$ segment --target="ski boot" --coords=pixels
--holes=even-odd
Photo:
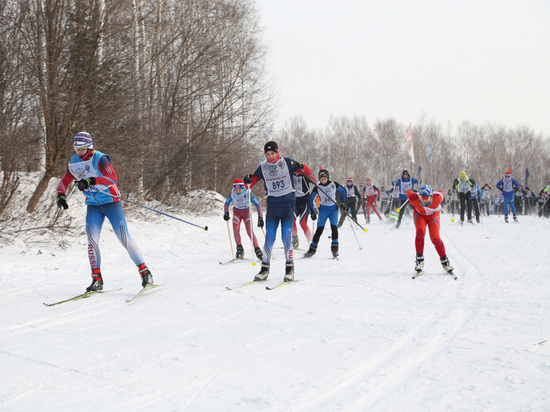
[[[153,284],[153,278],[151,273],[145,264],[144,262],[143,264],[139,265],[138,268],[142,281],[142,287],[145,287]]]
[[[366,221],[367,224],[370,224],[370,217],[368,217]]]
[[[395,227],[395,229],[399,229],[401,223],[402,222],[398,221]]]
[[[381,216],[379,216],[379,220],[382,221],[383,220]]]
[[[299,239],[297,235],[292,235],[292,244],[294,249],[297,249],[299,246]]]
[[[518,223],[517,215],[516,217],[514,214],[513,218],[514,222]]]
[[[254,250],[256,255],[259,260],[263,260],[263,253],[260,247],[256,247]]]
[[[244,255],[244,249],[242,245],[237,245],[236,250],[236,259],[243,259]]]
[[[472,219],[468,219],[468,223],[473,225],[473,223]]]
[[[464,220],[461,220],[460,223],[461,226],[465,225],[464,224]]]
[[[423,270],[424,264],[424,258],[422,254],[417,254],[416,259],[415,271],[420,274]]]
[[[443,267],[446,272],[451,273],[454,269],[450,264],[450,263],[446,255],[444,257],[440,258],[440,261]]]
[[[481,223],[480,220],[480,218],[476,218],[476,221],[479,225]]]
[[[93,270],[92,271],[92,282],[90,286],[86,288],[86,292],[93,292],[102,291],[103,289],[103,281],[100,269],[95,269]]]
[[[505,217],[505,223],[509,223],[507,214]]]
[[[285,268],[285,274],[283,280],[285,282],[289,282],[294,281],[294,262],[287,262]]]
[[[338,243],[334,243],[332,244],[331,245],[331,250],[333,257],[333,258],[337,258],[339,254],[339,247]]]
[[[304,254],[304,255],[305,258],[309,258],[313,256],[316,252],[317,248],[318,247],[311,244],[308,251]]]
[[[259,273],[255,275],[254,281],[263,281],[267,279],[269,272],[270,265],[267,263],[262,262],[261,267],[261,269]]]

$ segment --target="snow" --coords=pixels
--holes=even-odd
[[[48,236],[41,243],[19,236],[13,243],[0,246],[0,365],[0,411],[497,411],[550,411],[550,356],[548,299],[550,295],[547,254],[550,221],[522,215],[519,223],[504,224],[502,217],[484,218],[483,225],[461,227],[447,215],[442,216],[442,238],[459,280],[454,280],[443,271],[434,248],[428,239],[425,246],[426,274],[413,281],[415,227],[409,218],[397,231],[389,223],[374,221],[366,234],[345,224],[340,233],[340,261],[331,260],[328,233],[324,232],[317,254],[311,259],[296,260],[296,278],[302,281],[269,291],[264,286],[280,283],[284,273],[283,249],[276,249],[268,281],[232,290],[225,289],[251,281],[260,268],[248,262],[218,265],[232,257],[221,206],[216,216],[176,215],[183,219],[207,227],[207,231],[147,211],[129,220],[130,232],[143,253],[159,288],[151,290],[128,305],[125,301],[141,289],[137,270],[106,222],[101,238],[102,266],[106,290],[121,290],[51,307],[43,306],[82,293],[91,281],[84,227],[64,235]],[[85,216],[84,206],[71,199],[71,214]],[[245,255],[252,257],[252,246],[245,242]],[[305,248],[305,238],[300,231],[301,248]]]

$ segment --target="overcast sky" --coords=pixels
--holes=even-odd
[[[301,115],[310,128],[325,128],[331,116],[364,116],[370,124],[379,119],[393,118],[403,124],[415,123],[425,114],[427,119],[446,125],[449,120],[455,128],[464,119],[479,125],[490,123],[513,128],[523,125],[550,137],[550,0],[425,0],[421,1],[399,0],[256,0],[264,29],[264,42],[268,45],[270,69],[279,98],[279,114],[274,129],[279,130],[290,117]]]

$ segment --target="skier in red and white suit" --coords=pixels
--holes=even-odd
[[[406,193],[409,202],[414,208],[413,216],[416,230],[415,246],[416,250],[416,271],[423,271],[424,261],[423,253],[426,230],[426,226],[428,226],[431,241],[440,257],[440,261],[445,270],[452,270],[445,251],[445,247],[439,235],[440,225],[440,214],[441,206],[445,193],[444,191],[434,192],[430,186],[424,185],[418,194],[409,189]]]
[[[367,177],[366,182],[364,187],[364,191],[366,196],[366,200],[367,204],[366,209],[366,222],[370,224],[370,213],[371,207],[381,221],[382,220],[381,216],[376,207],[376,201],[377,197],[380,197],[380,191],[377,187],[373,185],[371,179]]]

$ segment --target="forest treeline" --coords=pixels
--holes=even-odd
[[[122,193],[161,202],[194,189],[208,189],[226,194],[233,180],[253,171],[259,162],[276,107],[258,11],[253,0],[0,0],[0,216],[15,198],[25,195],[27,214],[33,214],[40,202],[55,199],[55,193],[46,192],[50,180],[61,178],[73,153],[72,144],[74,135],[82,130],[91,133],[97,149],[110,155],[119,178]],[[412,124],[415,164],[410,164],[409,142],[404,142],[408,127],[391,119],[331,118],[324,130],[312,130],[300,116],[276,126],[274,134],[283,154],[304,162],[316,170],[320,166],[330,169],[334,179],[343,183],[351,175],[359,183],[370,177],[379,186],[389,186],[406,167],[414,177],[421,165],[423,181],[445,190],[462,169],[480,182],[494,184],[511,166],[518,181],[523,182],[526,167],[531,173],[529,184],[536,190],[546,182],[550,156],[549,140],[526,127],[511,129],[495,125],[475,125],[465,122],[453,128],[422,120]],[[18,190],[22,174],[35,171],[41,177],[31,191],[23,194]],[[428,145],[432,147],[433,163],[429,161]]]
[[[491,124],[475,125],[465,121],[453,127],[449,124],[445,126],[422,118],[411,125],[400,124],[391,118],[370,122],[364,117],[332,117],[325,128],[321,130],[310,129],[302,117],[298,116],[291,119],[278,134],[281,150],[308,165],[315,171],[322,167],[331,170],[331,178],[345,185],[347,177],[353,177],[357,185],[370,177],[378,187],[391,188],[391,183],[400,177],[403,170],[408,169],[412,177],[418,177],[419,166],[423,183],[432,185],[437,190],[449,190],[462,169],[482,185],[487,182],[492,188],[512,166],[513,176],[520,184],[525,184],[526,168],[529,172],[528,186],[536,192],[546,186],[550,177],[550,140],[542,134],[537,134],[526,126],[519,126],[513,129]],[[414,162],[411,162],[410,150],[411,142],[405,140],[411,126]]]
[[[93,134],[95,148],[111,155],[124,192],[140,193],[149,199],[160,200],[196,187],[220,190],[235,173],[235,169],[253,161],[248,149],[255,141],[264,138],[265,123],[270,119],[273,98],[265,68],[265,48],[260,39],[261,32],[258,15],[253,0],[0,0],[0,169],[2,176],[0,191],[0,214],[16,194],[20,172],[42,172],[41,177],[25,209],[31,214],[44,196],[55,196],[44,192],[51,179],[61,177],[74,151],[72,145],[74,135],[82,130]]]

